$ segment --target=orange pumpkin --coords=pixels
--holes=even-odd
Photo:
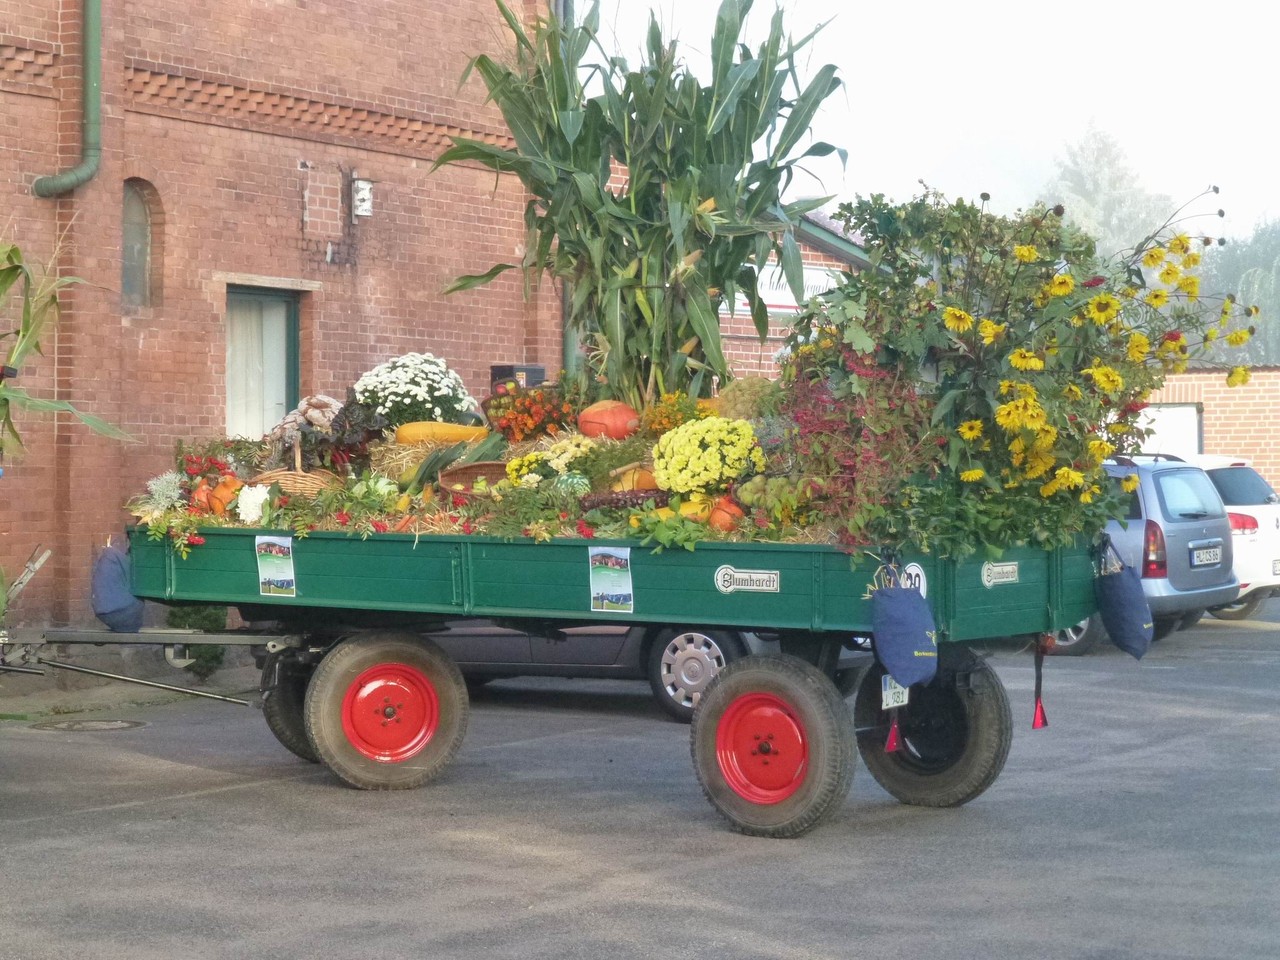
[[[212,489],[207,479],[202,477],[196,487],[191,491],[190,500],[191,506],[199,513],[209,512],[211,508],[209,499]]]
[[[580,433],[588,437],[606,437],[616,440],[622,440],[638,431],[640,424],[639,414],[630,406],[619,401],[607,400],[590,405],[581,412],[578,419],[578,428]]]
[[[215,516],[222,516],[243,486],[243,482],[233,475],[228,475],[221,478],[218,484],[209,492],[207,500],[209,507]]]
[[[729,532],[736,529],[738,522],[744,518],[745,514],[741,507],[729,496],[724,496],[717,499],[711,510],[708,521],[710,527],[723,532]]]
[[[619,474],[610,485],[610,489],[614,491],[653,490],[658,489],[658,485],[652,472],[644,467],[632,467]]]

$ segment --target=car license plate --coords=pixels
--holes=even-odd
[[[1192,550],[1191,565],[1197,567],[1220,563],[1221,561],[1221,547],[1215,547]]]
[[[904,706],[908,703],[909,695],[909,689],[899,685],[890,675],[886,674],[882,678],[882,709],[886,710]]]
[[[1273,560],[1273,575],[1280,576],[1280,560]]]

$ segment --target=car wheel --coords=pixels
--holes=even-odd
[[[674,718],[682,722],[690,722],[695,708],[706,689],[724,667],[746,655],[740,637],[728,631],[681,627],[662,631],[649,647],[647,673],[651,688],[660,706]]]
[[[1256,594],[1246,599],[1208,610],[1215,618],[1232,621],[1251,619],[1265,599],[1265,595]]]
[[[319,763],[319,758],[306,733],[304,710],[306,692],[313,670],[310,666],[301,665],[293,658],[277,654],[269,654],[263,665],[261,685],[263,714],[270,731],[282,745],[297,757],[311,763]]]
[[[1154,618],[1154,625],[1152,638],[1153,642],[1162,640],[1170,635],[1178,628],[1181,621],[1181,616],[1174,616],[1172,617],[1162,617]]]
[[[1055,656],[1081,656],[1092,650],[1098,643],[1107,638],[1107,634],[1099,616],[1095,614],[1078,623],[1057,632],[1054,645],[1048,652]]]

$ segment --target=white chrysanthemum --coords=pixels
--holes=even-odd
[[[263,514],[263,508],[269,496],[269,487],[260,485],[243,486],[239,491],[236,503],[237,516],[242,523],[251,524],[259,522]]]

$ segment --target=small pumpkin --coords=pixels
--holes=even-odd
[[[729,532],[734,530],[745,515],[741,507],[729,496],[722,496],[716,500],[709,513],[708,524],[714,529],[724,532]]]
[[[205,513],[211,511],[211,505],[209,499],[212,489],[207,478],[202,477],[196,486],[190,493],[190,502],[192,507],[195,508],[196,512]]]
[[[658,490],[658,485],[652,471],[643,467],[633,467],[625,470],[614,479],[609,488],[614,491],[651,490]]]
[[[209,491],[207,499],[208,505],[213,514],[217,516],[224,515],[244,484],[241,480],[233,475],[228,475],[221,478],[217,485]]]
[[[604,437],[616,440],[621,440],[637,432],[640,426],[640,416],[633,408],[623,402],[612,400],[603,400],[589,406],[580,413],[578,420],[578,429],[582,435],[593,438]]]

